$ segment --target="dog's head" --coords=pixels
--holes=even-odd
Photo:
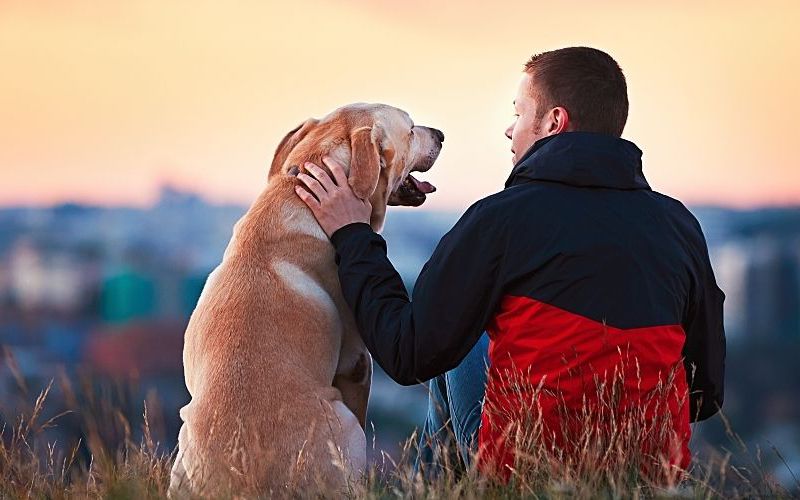
[[[414,124],[406,111],[383,104],[367,104],[359,103],[338,108],[321,120],[309,119],[286,135],[277,148],[270,171],[270,177],[302,171],[304,162],[310,161],[325,169],[321,159],[327,154],[347,168],[349,183],[356,195],[371,202],[373,209],[371,224],[376,229],[382,226],[387,205],[420,206],[425,200],[427,194],[436,190],[430,183],[417,180],[411,173],[428,171],[440,153],[444,136],[440,130]]]

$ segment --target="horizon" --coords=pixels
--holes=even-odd
[[[168,183],[158,185],[157,194],[152,200],[140,203],[113,202],[109,203],[94,203],[89,201],[66,198],[49,203],[8,204],[0,203],[0,211],[20,209],[42,210],[53,209],[69,206],[97,209],[113,209],[118,208],[146,210],[156,208],[164,198],[164,192],[168,190],[179,195],[197,198],[203,203],[211,207],[236,207],[247,209],[251,202],[234,200],[228,201],[214,199],[201,192],[188,189]],[[719,209],[738,212],[749,212],[769,210],[800,210],[800,202],[784,204],[766,204],[742,207],[731,205],[712,203],[684,203],[689,209]],[[429,207],[427,203],[417,207],[410,207],[392,206],[388,207],[389,213],[410,213],[416,211],[424,212],[457,213],[463,212],[467,208],[453,207]]]

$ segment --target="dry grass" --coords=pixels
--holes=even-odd
[[[509,482],[494,482],[483,477],[475,466],[478,457],[472,456],[468,467],[450,450],[438,447],[435,454],[442,467],[424,476],[410,467],[416,455],[415,437],[408,440],[398,461],[385,457],[391,467],[377,467],[391,472],[387,480],[379,480],[374,473],[368,482],[365,498],[381,498],[388,496],[422,498],[748,498],[800,498],[800,482],[796,477],[792,492],[783,488],[767,473],[760,448],[752,451],[734,431],[724,414],[720,414],[733,449],[717,451],[702,459],[696,456],[687,470],[682,469],[667,457],[647,451],[661,449],[674,438],[671,418],[666,401],[675,395],[670,372],[663,382],[634,404],[624,405],[625,370],[616,370],[607,377],[595,377],[596,397],[594,405],[584,399],[583,410],[570,414],[564,401],[558,407],[559,419],[564,425],[559,445],[545,424],[541,408],[543,385],[531,386],[529,377],[519,372],[504,373],[505,397],[523,403],[522,407],[484,406],[484,410],[505,416],[516,424],[506,427],[503,434],[516,450],[513,465],[508,465]],[[778,458],[788,467],[777,449],[772,449]],[[445,440],[454,441],[451,433]]]
[[[42,439],[46,430],[58,424],[58,419],[69,412],[62,413],[46,420],[42,418],[42,409],[52,386],[52,381],[37,397],[31,409],[19,416],[13,426],[3,426],[2,431],[2,445],[0,449],[0,498],[162,498],[166,496],[171,458],[168,454],[159,451],[157,444],[151,438],[147,415],[145,414],[144,438],[137,444],[131,441],[129,427],[124,445],[117,450],[109,450],[102,445],[102,440],[96,431],[90,431],[87,445],[91,453],[91,461],[87,464],[77,459],[81,442],[65,449],[56,442],[48,442]],[[97,429],[97,420],[88,416],[84,423],[88,429]],[[125,420],[121,415],[116,414],[118,419]]]
[[[800,490],[800,483],[796,484],[793,493],[778,486],[765,471],[760,450],[749,451],[742,440],[728,427],[729,437],[738,456],[748,456],[751,464],[733,465],[731,451],[722,450],[715,456],[700,461],[696,459],[688,471],[675,471],[665,479],[656,480],[641,473],[640,464],[655,458],[644,455],[636,445],[642,438],[642,428],[620,425],[611,437],[588,431],[577,436],[582,452],[577,458],[569,459],[552,447],[541,446],[541,429],[534,418],[532,427],[509,430],[509,436],[524,453],[518,454],[508,484],[494,483],[484,478],[472,467],[466,467],[441,448],[436,451],[442,465],[437,473],[414,471],[413,464],[416,453],[416,436],[409,437],[397,458],[382,452],[382,459],[370,469],[365,480],[352,483],[346,496],[350,498],[498,498],[794,498]],[[166,452],[153,440],[146,405],[142,429],[135,433],[120,412],[108,406],[101,412],[86,411],[81,417],[87,442],[66,446],[46,441],[46,431],[59,423],[64,414],[44,419],[42,412],[52,381],[12,425],[3,426],[0,453],[0,498],[165,498],[169,481],[169,472],[174,455]],[[108,449],[99,431],[103,419],[111,419],[125,434],[124,444],[117,449]],[[78,448],[82,445],[89,449],[91,460],[80,460]],[[616,460],[607,461],[611,449]],[[133,434],[142,436],[136,443]],[[61,389],[69,393],[70,386]]]

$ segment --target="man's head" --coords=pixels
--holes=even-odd
[[[505,135],[511,140],[514,165],[536,141],[544,137],[567,131],[586,131],[621,136],[628,115],[628,103],[626,82],[620,66],[606,52],[586,47],[569,47],[535,55],[525,64],[524,71],[514,102],[516,120],[506,130]]]

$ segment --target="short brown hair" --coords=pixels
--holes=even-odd
[[[600,50],[587,47],[569,47],[533,55],[525,65],[524,71],[531,75],[533,82],[532,92],[540,101],[539,115],[559,105],[568,111],[573,130],[592,132],[621,136],[626,122],[629,108],[626,81],[620,67],[612,57]]]

